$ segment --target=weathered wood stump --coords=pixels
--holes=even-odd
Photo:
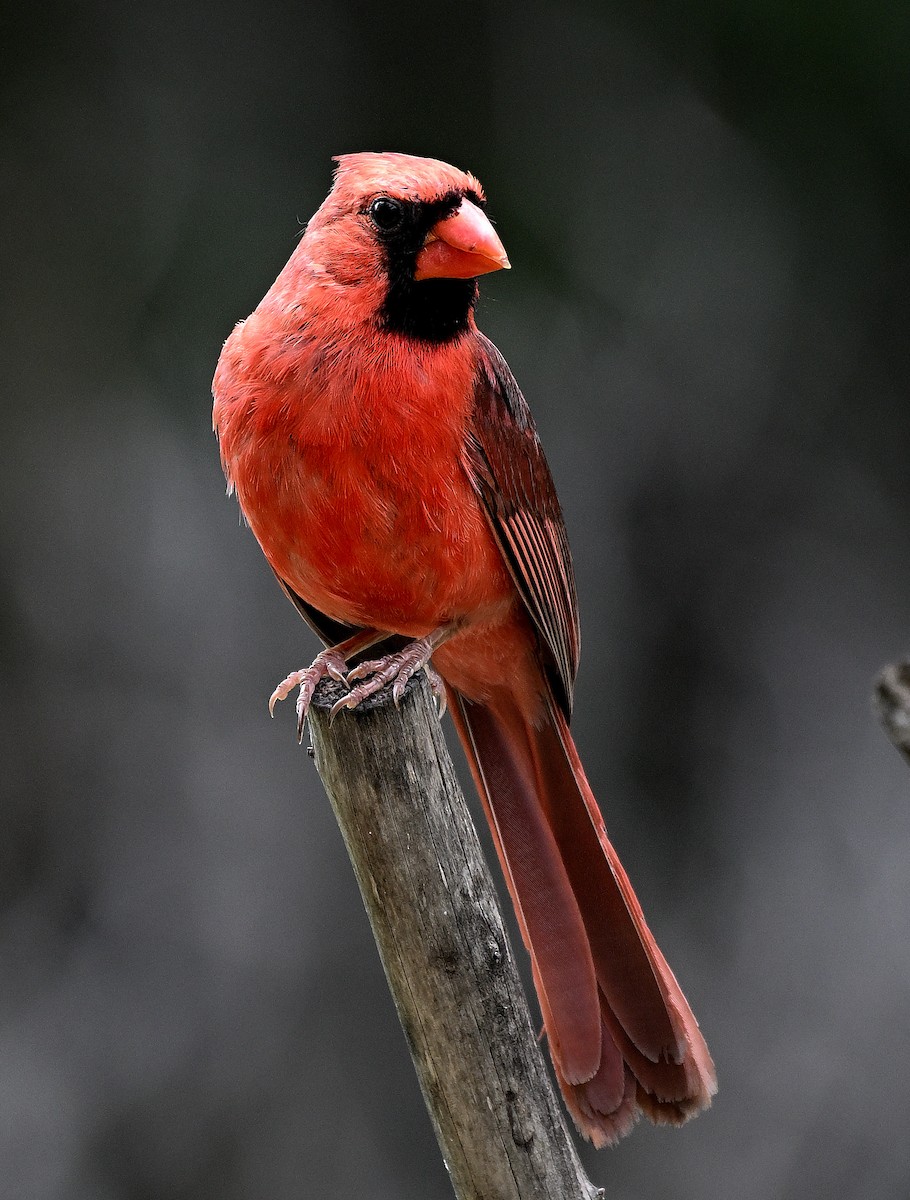
[[[605,1194],[590,1183],[580,1164],[542,1060],[492,882],[470,814],[458,784],[427,684],[422,674],[410,684],[399,710],[384,693],[329,723],[327,710],[344,690],[327,680],[320,687],[309,718],[316,763],[350,854],[389,984],[458,1200],[592,1200]]]

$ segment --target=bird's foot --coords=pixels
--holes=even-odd
[[[298,742],[302,741],[304,723],[315,691],[321,680],[327,676],[346,686],[345,674],[348,660],[383,638],[383,633],[371,629],[362,629],[346,640],[321,652],[310,667],[293,672],[284,679],[273,692],[269,700],[269,710],[272,715],[276,703],[286,698],[295,687],[299,687],[300,691],[296,705]]]
[[[392,683],[392,697],[397,708],[404,695],[407,683],[418,670],[423,669],[427,675],[435,697],[439,703],[439,716],[445,712],[445,687],[440,677],[430,664],[431,655],[444,638],[440,636],[440,631],[436,631],[427,637],[416,640],[400,651],[382,658],[363,662],[348,673],[346,681],[351,690],[348,695],[336,702],[329,713],[333,719],[341,709],[354,709],[366,698],[382,690],[387,684]]]
[[[436,703],[438,717],[441,721],[447,709],[447,695],[444,681],[429,661],[423,668],[430,684],[434,699]]]
[[[346,661],[344,654],[337,648],[331,648],[321,652],[309,667],[292,672],[276,687],[269,699],[269,711],[273,716],[276,703],[285,699],[294,689],[300,687],[296,705],[298,741],[302,740],[303,729],[307,714],[316,688],[322,679],[328,676],[340,683],[345,683]]]

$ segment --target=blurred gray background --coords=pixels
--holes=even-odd
[[[402,4],[55,0],[6,12],[2,45],[2,429],[0,433],[0,610],[2,801],[0,808],[0,1195],[6,1200],[283,1200],[368,1195],[374,1200],[442,1200],[450,1194],[339,836],[311,763],[295,743],[289,706],[270,724],[264,702],[274,683],[316,650],[225,495],[210,425],[209,383],[223,338],[257,304],[328,188],[332,153],[387,148],[443,157],[480,175],[515,269],[484,281],[479,321],[505,353],[535,411],[565,507],[577,563],[584,636],[575,733],[610,826],[658,936],[698,1014],[719,1066],[715,1109],[680,1132],[641,1127],[614,1151],[585,1155],[591,1176],[619,1200],[905,1199],[910,1191],[910,774],[869,713],[871,676],[910,644],[908,321],[910,317],[910,8],[889,0],[627,0],[605,3]]]

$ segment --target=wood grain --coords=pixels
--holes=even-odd
[[[322,684],[309,718],[315,760],[350,854],[389,983],[448,1170],[458,1200],[592,1200],[605,1194],[590,1183],[581,1167],[543,1063],[489,873],[448,753],[426,681],[422,674],[410,685],[399,711],[390,702],[340,714],[330,726],[326,709],[339,695],[336,684]]]

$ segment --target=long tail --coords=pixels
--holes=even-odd
[[[514,701],[500,693],[490,705],[475,704],[453,694],[452,714],[483,800],[531,964],[555,1071],[567,1106],[580,1130],[597,1146],[612,1143],[629,1131],[642,1111],[655,1123],[680,1124],[709,1105],[717,1088],[713,1063],[690,1007],[648,928],[637,899],[609,839],[563,714],[553,705],[540,728],[523,717]]]

